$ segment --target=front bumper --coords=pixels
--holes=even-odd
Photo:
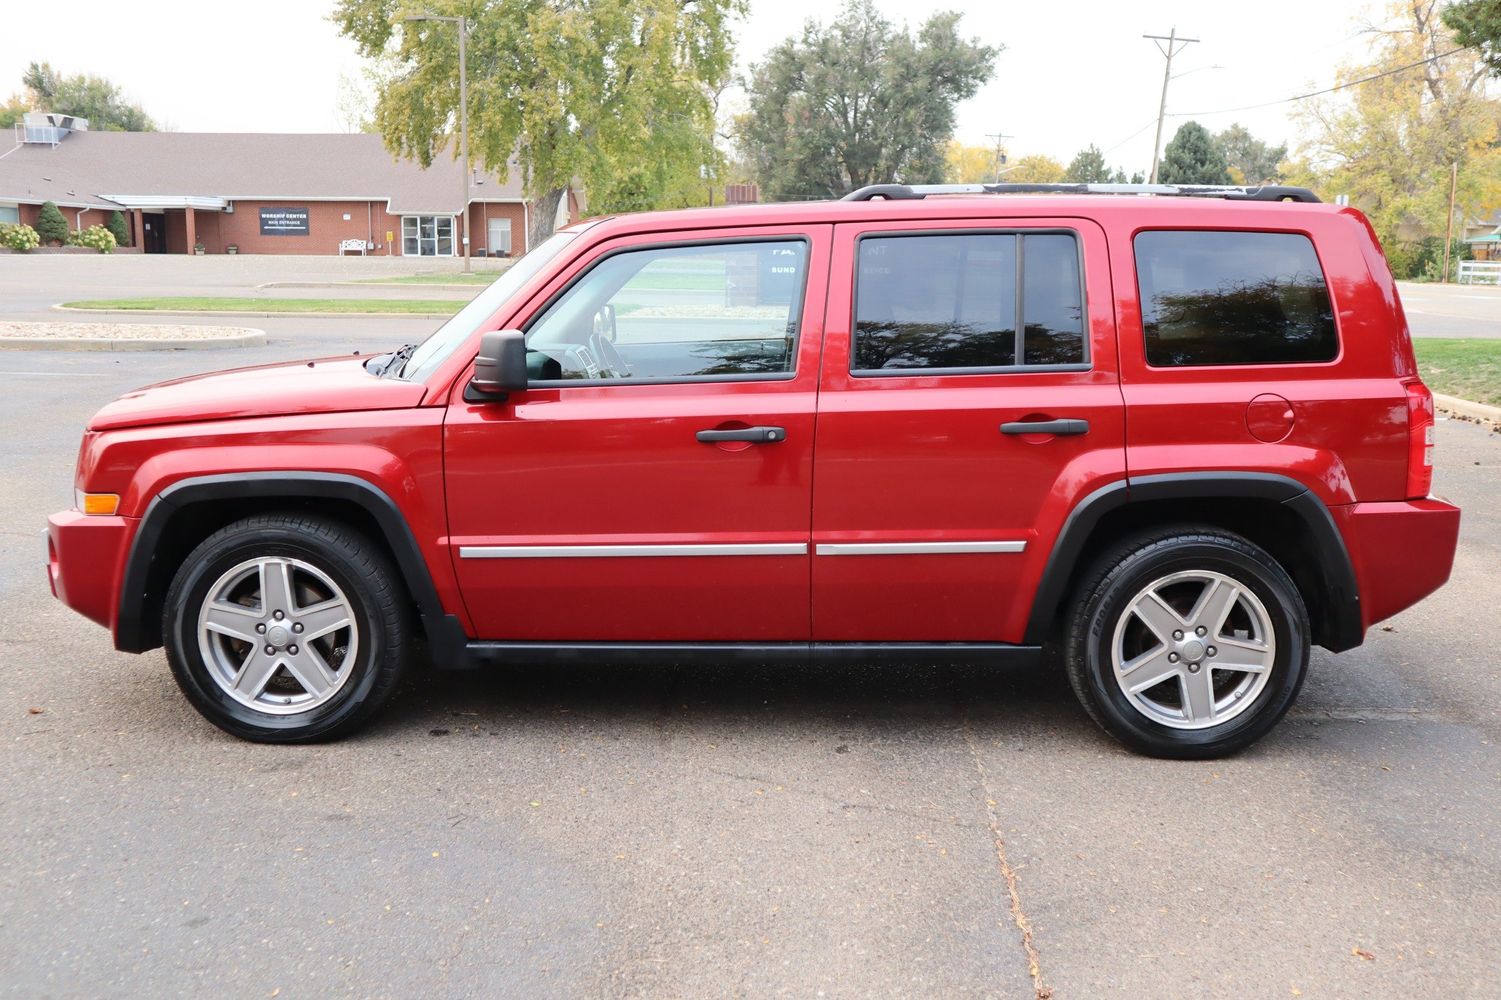
[[[48,573],[52,593],[65,604],[90,619],[113,630],[119,606],[118,581],[139,520],[121,516],[92,516],[71,510],[55,514],[48,518],[47,539]]]
[[[1339,508],[1342,532],[1347,540],[1359,587],[1363,626],[1369,627],[1413,605],[1441,587],[1450,577],[1456,551],[1461,514],[1460,509],[1442,500],[1431,498],[1397,502],[1357,503]]]

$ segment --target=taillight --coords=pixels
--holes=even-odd
[[[1428,497],[1432,486],[1435,417],[1433,398],[1429,389],[1420,380],[1406,384],[1409,443],[1407,486],[1407,495],[1410,500]]]

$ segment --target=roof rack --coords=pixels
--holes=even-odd
[[[865,186],[847,194],[840,200],[851,201],[922,199],[930,195],[981,194],[1076,194],[1099,195],[1150,195],[1180,197],[1222,198],[1228,200],[1265,202],[1286,201],[1318,203],[1322,200],[1308,188],[1276,185],[1248,186],[1095,183],[990,183],[986,184],[932,184],[926,185],[878,184]]]

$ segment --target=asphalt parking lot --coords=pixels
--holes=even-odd
[[[435,325],[429,320],[292,319],[257,322],[273,335],[267,348],[138,354],[0,353],[0,538],[0,995],[17,997],[220,996],[1037,997],[1495,997],[1501,980],[1501,677],[1490,637],[1501,623],[1501,438],[1466,423],[1441,423],[1436,489],[1466,509],[1452,583],[1340,657],[1317,651],[1300,703],[1270,738],[1232,761],[1176,764],[1131,756],[1093,728],[1060,676],[1043,670],[760,666],[513,669],[473,675],[418,673],[374,728],[336,746],[276,749],[237,742],[201,721],[178,694],[160,654],[116,654],[105,632],[51,599],[40,531],[49,512],[69,505],[79,431],[101,403],[143,383],[231,365],[389,347]]]

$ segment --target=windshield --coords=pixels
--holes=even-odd
[[[577,234],[560,231],[523,256],[415,349],[400,373],[401,378],[414,381],[424,380],[486,320],[496,313],[516,291],[545,268]]]

